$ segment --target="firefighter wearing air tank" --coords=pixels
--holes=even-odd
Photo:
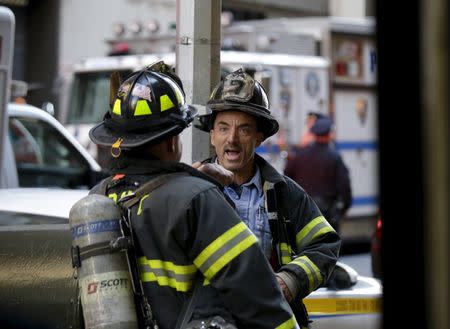
[[[162,329],[178,328],[183,317],[187,317],[188,328],[196,328],[195,323],[204,328],[298,328],[292,309],[284,298],[269,263],[259,247],[255,236],[241,220],[223,194],[219,183],[188,165],[179,162],[181,155],[180,133],[189,126],[196,114],[196,110],[186,104],[183,89],[169,75],[148,68],[134,73],[118,86],[109,111],[103,121],[90,131],[90,137],[96,144],[108,147],[113,157],[111,175],[90,192],[105,195],[129,208],[133,244],[136,251],[136,261],[143,292],[149,305],[147,312],[155,324]],[[192,291],[197,292],[195,302],[189,306]],[[148,184],[153,185],[148,193],[139,194]],[[131,205],[126,203],[135,199],[139,200]],[[115,83],[111,83],[113,92]]]

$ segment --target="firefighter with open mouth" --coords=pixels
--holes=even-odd
[[[233,172],[235,182],[224,188],[225,192],[235,204],[237,211],[242,219],[258,238],[259,243],[274,269],[280,286],[291,305],[301,326],[307,328],[309,321],[302,299],[325,284],[334,267],[338,257],[341,242],[340,238],[309,195],[293,180],[279,172],[254,151],[266,139],[276,133],[279,128],[278,122],[270,113],[268,97],[262,85],[241,69],[229,74],[216,86],[207,104],[208,113],[199,117],[200,123],[196,127],[210,133],[210,140],[216,151],[216,157],[203,161],[216,163]]]
[[[96,144],[108,147],[113,157],[111,175],[93,189],[90,193],[101,193],[117,201],[136,196],[137,191],[149,181],[164,177],[149,193],[145,193],[129,209],[129,217],[134,237],[138,271],[143,290],[150,307],[153,320],[160,329],[173,329],[188,321],[189,328],[298,328],[292,309],[284,298],[268,261],[258,244],[258,240],[236,213],[223,194],[222,187],[217,181],[189,166],[180,162],[182,147],[180,133],[190,125],[196,115],[196,110],[186,104],[183,91],[177,82],[167,74],[147,68],[135,73],[119,84],[103,121],[90,131],[90,137]],[[192,295],[196,296],[194,304],[190,303]]]

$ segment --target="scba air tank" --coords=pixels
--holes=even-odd
[[[79,291],[86,329],[98,329],[102,328],[121,329],[138,328],[138,324],[132,288],[132,284],[125,253],[124,251],[115,251],[110,248],[110,243],[122,235],[120,229],[119,221],[121,217],[120,210],[112,200],[102,195],[92,194],[83,198],[73,205],[70,211],[69,219],[72,235],[72,257],[78,268]]]

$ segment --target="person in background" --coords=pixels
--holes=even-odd
[[[309,319],[302,300],[316,289],[325,284],[334,267],[338,257],[341,243],[339,236],[323,216],[311,197],[294,181],[281,174],[259,155],[254,150],[267,138],[275,134],[279,128],[278,123],[270,113],[268,98],[262,85],[241,69],[229,74],[215,87],[206,106],[209,113],[199,117],[200,124],[195,127],[210,133],[211,143],[215,149],[216,156],[203,162],[219,164],[234,174],[234,183],[224,188],[225,192],[234,203],[238,214],[257,237],[259,244],[272,265],[281,288],[302,327],[308,327]]]
[[[307,146],[314,141],[315,137],[313,133],[311,132],[311,128],[316,120],[317,119],[323,117],[324,115],[318,112],[308,112],[305,124],[304,130],[302,134],[299,142],[298,147],[305,147]]]
[[[135,72],[122,83],[111,82],[113,94],[112,105],[101,123],[91,129],[89,136],[94,143],[108,147],[112,155],[111,176],[92,189],[89,193],[100,193],[120,202],[121,197],[132,195],[138,187],[151,180],[164,177],[165,181],[129,209],[131,225],[135,235],[137,255],[144,295],[148,298],[154,317],[160,329],[178,328],[177,316],[183,319],[183,310],[189,301],[193,290],[198,291],[187,328],[283,328],[290,329],[299,328],[293,312],[283,295],[269,263],[257,242],[257,238],[242,221],[225,197],[218,182],[188,165],[180,162],[182,147],[180,133],[190,125],[196,115],[196,109],[186,104],[184,93],[179,84],[167,74],[148,68]]]
[[[352,193],[349,172],[341,156],[330,144],[332,140],[333,126],[332,120],[327,115],[317,119],[311,129],[311,131],[314,136],[314,142],[306,147],[295,150],[292,156],[288,158],[285,168],[284,173],[302,186],[313,199],[326,219],[330,222],[334,229],[339,233],[340,229],[340,221],[351,205],[352,199]]]

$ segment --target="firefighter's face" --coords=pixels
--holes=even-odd
[[[210,133],[211,143],[215,148],[219,164],[231,171],[237,176],[247,179],[252,177],[246,177],[253,173],[253,163],[255,150],[261,143],[263,139],[263,133],[257,131],[257,123],[255,118],[245,113],[237,111],[225,111],[217,114],[213,128]]]

